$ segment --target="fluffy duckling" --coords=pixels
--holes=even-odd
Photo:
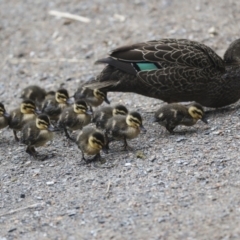
[[[85,101],[81,100],[77,100],[73,105],[64,109],[63,110],[59,118],[58,125],[61,128],[63,128],[65,133],[66,137],[72,140],[73,140],[69,135],[68,131],[66,130],[68,129],[72,131],[82,129],[83,127],[91,122],[91,119],[92,111],[89,110],[87,105]]]
[[[45,96],[44,102],[45,101],[46,101],[50,99],[53,99],[55,96],[56,92],[54,91],[48,91]]]
[[[1,102],[0,104],[0,129],[5,128],[7,125],[8,127],[9,118],[10,116],[6,111],[4,106]]]
[[[84,160],[86,162],[94,161],[96,160],[100,160],[101,158],[100,152],[101,150],[105,151],[106,150],[105,145],[106,143],[104,135],[102,132],[91,126],[85,126],[80,132],[78,136],[77,135],[76,143],[78,147],[81,151],[82,155],[82,160]],[[85,159],[85,155],[83,154],[91,155],[95,155],[92,159],[88,160]]]
[[[53,136],[53,131],[56,131],[55,130],[54,126],[50,123],[50,120],[48,116],[44,114],[40,114],[36,119],[25,124],[22,130],[21,135],[21,143],[22,143],[28,146],[27,147],[26,152],[35,158],[37,157],[37,153],[35,149],[35,147],[43,146],[47,142],[52,140]]]
[[[93,89],[93,90],[89,88],[81,87],[75,92],[74,96],[75,101],[80,99],[85,100],[88,105],[92,108],[92,107],[96,107],[102,104],[103,102],[104,101],[109,104],[110,104],[110,102],[107,97],[107,93],[99,90],[100,89]]]
[[[62,89],[57,90],[57,91],[53,97],[49,96],[49,98],[44,101],[42,107],[42,111],[43,113],[48,115],[51,120],[58,120],[59,116],[64,108],[68,106],[71,102],[69,95],[67,90],[62,88]]]
[[[124,150],[127,150],[128,146],[127,139],[132,139],[137,137],[141,131],[146,133],[146,129],[143,127],[141,115],[137,112],[130,112],[127,116],[117,115],[109,119],[106,125],[107,148],[109,148],[108,145],[110,141],[115,140],[123,140],[124,142]],[[108,134],[111,134],[112,139],[108,138]]]
[[[112,117],[118,115],[126,115],[128,114],[128,110],[125,106],[121,105],[117,105],[114,107],[109,106],[103,107],[101,108],[95,111],[94,110],[93,118],[93,122],[95,122],[97,127],[99,128],[103,128],[104,129],[108,120]]]
[[[21,94],[21,98],[26,99],[30,99],[36,103],[40,103],[45,99],[46,93],[45,89],[42,88],[36,85],[31,85],[23,89]]]
[[[195,124],[198,120],[202,120],[203,122],[207,124],[208,123],[204,115],[204,110],[202,106],[200,104],[196,103],[192,103],[188,105],[185,106],[181,104],[175,103],[171,103],[173,104],[169,104],[165,105],[156,111],[154,119],[154,122],[158,122],[161,125],[165,127],[171,133],[173,133],[174,128],[179,125],[191,126]]]
[[[32,120],[36,118],[36,114],[39,113],[34,102],[28,98],[21,103],[20,108],[13,110],[10,113],[9,124],[9,128],[13,129],[13,133],[16,141],[19,141],[17,134],[18,131],[21,131],[22,128],[27,122]]]

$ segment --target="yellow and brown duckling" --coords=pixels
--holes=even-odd
[[[85,126],[80,132],[78,136],[77,135],[76,143],[78,147],[81,151],[82,155],[82,160],[86,161],[84,162],[89,162],[99,160],[101,159],[100,151],[102,150],[104,151],[106,150],[105,145],[106,147],[106,142],[104,134],[100,131],[95,128],[96,127],[89,126]],[[90,155],[95,155],[92,159],[86,160],[85,155],[85,154]]]
[[[192,103],[188,105],[185,106],[181,104],[175,103],[171,103],[173,104],[169,104],[165,105],[156,111],[154,119],[154,122],[158,122],[161,125],[165,127],[171,133],[173,133],[174,128],[179,125],[191,126],[195,124],[198,120],[202,120],[205,124],[207,121],[204,114],[204,110],[202,106],[200,104],[196,103]]]
[[[130,112],[127,116],[117,115],[109,119],[106,125],[107,148],[109,148],[108,144],[113,140],[123,140],[124,142],[124,150],[127,150],[128,146],[127,141],[127,139],[133,139],[137,137],[141,131],[146,133],[146,129],[143,126],[142,119],[141,115],[137,112]],[[111,137],[109,139],[109,133]]]
[[[103,130],[106,126],[107,121],[112,117],[118,115],[126,115],[128,114],[128,110],[125,106],[121,105],[117,105],[113,107],[109,106],[102,107],[94,111],[93,118],[93,122],[95,122],[97,127],[99,128],[103,128]]]
[[[6,112],[4,105],[1,103],[0,104],[0,129],[5,128],[7,125],[8,127],[10,115]]]
[[[75,92],[74,97],[75,101],[80,99],[86,101],[87,104],[92,108],[92,107],[96,107],[102,104],[103,102],[104,101],[109,104],[110,104],[110,102],[107,97],[107,93],[98,89],[93,89],[82,87],[81,87]]]
[[[62,89],[57,90],[54,96],[49,96],[48,99],[43,102],[42,107],[42,113],[47,114],[51,120],[58,120],[59,117],[63,109],[68,106],[71,102],[71,100],[69,97],[68,91],[66,89],[62,88]]]
[[[55,96],[56,92],[54,91],[48,91],[45,96],[44,102],[45,101],[46,101],[50,99],[53,99]]]
[[[17,134],[18,131],[21,131],[22,128],[27,122],[32,120],[36,118],[36,114],[39,113],[39,112],[36,107],[35,103],[31,100],[30,99],[26,99],[21,103],[20,108],[15,109],[10,112],[9,123],[9,128],[13,129],[14,136],[16,141],[19,141]]]
[[[88,109],[88,107],[85,101],[81,100],[77,100],[73,105],[64,109],[63,110],[59,118],[58,125],[59,128],[63,128],[65,133],[66,137],[72,140],[75,140],[70,137],[68,132],[67,129],[69,129],[71,131],[82,129],[83,127],[91,122],[91,119],[92,111]]]
[[[52,140],[53,138],[53,131],[56,131],[55,130],[54,126],[50,123],[50,121],[49,117],[45,114],[39,114],[36,119],[31,121],[24,125],[24,126],[21,132],[21,143],[22,143],[28,146],[27,147],[26,152],[35,158],[37,157],[37,153],[35,149],[35,147],[39,147],[45,145],[45,143]]]

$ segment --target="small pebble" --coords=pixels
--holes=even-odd
[[[50,186],[53,185],[54,185],[54,181],[50,181],[45,183]]]

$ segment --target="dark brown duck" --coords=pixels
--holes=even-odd
[[[240,39],[233,42],[229,47],[224,55],[223,59],[216,54],[211,48],[203,44],[197,42],[184,39],[162,39],[158,41],[151,41],[118,48],[112,51],[109,57],[97,61],[96,63],[103,63],[108,64],[93,82],[86,84],[86,87],[92,88],[97,88],[103,91],[109,91],[132,92],[159,99],[169,103],[187,101],[195,101],[204,106],[217,108],[231,104],[239,100],[240,96]]]

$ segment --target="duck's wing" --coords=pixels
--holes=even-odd
[[[211,48],[205,45],[198,42],[192,41],[185,39],[162,39],[158,41],[151,41],[120,47],[114,50],[110,53],[110,57],[118,61],[135,63],[138,65],[134,66],[140,70],[144,70],[146,68],[150,68],[145,70],[150,70],[152,68],[162,68],[174,66],[186,66],[200,68],[213,67],[221,70],[225,70],[224,62]],[[155,65],[151,65],[148,63],[156,63]],[[142,64],[145,63],[146,65]]]

